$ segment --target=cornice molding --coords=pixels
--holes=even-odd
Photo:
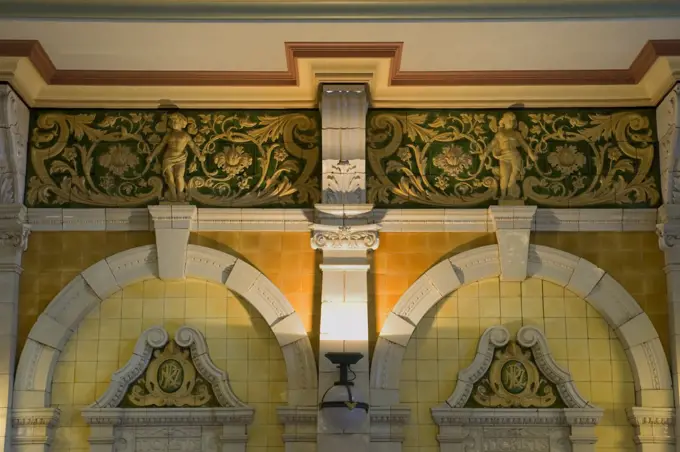
[[[659,58],[680,55],[680,40],[651,40],[646,43],[628,69],[558,70],[459,71],[401,71],[401,62],[404,44],[400,42],[285,42],[287,71],[151,71],[129,70],[68,70],[56,68],[39,40],[0,40],[0,57],[27,57],[48,85],[97,86],[299,86],[299,76],[297,60],[306,59],[349,58],[381,58],[390,60],[389,86],[479,86],[612,85],[633,85],[639,83]]]
[[[345,0],[330,2],[286,0],[266,3],[262,0],[238,1],[160,2],[156,0],[143,0],[131,3],[122,1],[94,2],[83,2],[72,0],[3,0],[0,4],[0,16],[24,19],[47,19],[168,20],[323,20],[331,19],[358,20],[420,20],[449,19],[468,20],[531,19],[558,19],[575,18],[592,19],[676,17],[680,15],[680,5],[671,0],[649,0],[642,2],[627,0],[618,2],[613,8],[611,2],[600,0],[585,2],[563,0],[556,4],[540,0],[531,0],[520,3],[490,2],[467,0],[452,1],[440,0],[427,0],[419,3]]]
[[[566,70],[458,71],[401,71],[402,42],[287,42],[284,47],[287,63],[286,71],[147,71],[125,70],[67,70],[56,68],[39,41],[31,40],[0,40],[0,80],[10,83],[32,107],[93,108],[159,108],[159,99],[166,99],[182,108],[313,108],[317,102],[317,85],[324,82],[365,83],[371,84],[372,104],[378,108],[400,107],[461,108],[506,108],[519,102],[531,107],[574,107],[655,106],[680,77],[680,40],[652,40],[646,44],[628,69]]]
[[[381,232],[495,232],[495,227],[488,209],[374,209],[368,214],[363,215],[355,221],[351,218],[341,220],[346,224],[356,226],[376,223],[381,225]],[[328,215],[309,209],[292,208],[288,209],[228,208],[222,209],[198,208],[196,217],[191,220],[192,232],[209,231],[272,231],[307,232],[317,222],[321,223]],[[614,232],[637,231],[657,232],[657,209],[562,209],[538,208],[534,217],[527,226],[533,231],[571,232],[608,231]],[[148,208],[100,208],[86,209],[32,208],[28,211],[28,221],[32,231],[154,231]]]

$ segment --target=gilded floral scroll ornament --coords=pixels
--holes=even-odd
[[[34,119],[30,143],[29,182],[26,203],[33,208],[58,205],[111,207],[118,206],[144,206],[158,201],[185,202],[209,206],[311,205],[320,199],[319,179],[313,176],[319,160],[318,137],[318,119],[313,112],[272,112],[250,113],[226,111],[209,113],[144,111],[138,112],[38,112]]]
[[[576,207],[609,205],[656,206],[660,199],[656,173],[653,167],[656,141],[651,126],[652,110],[593,113],[581,112],[479,112],[425,111],[409,114],[375,110],[369,116],[368,145],[369,176],[368,183],[368,201],[381,205],[407,204],[469,207],[489,204],[495,200],[521,202],[553,207]]]

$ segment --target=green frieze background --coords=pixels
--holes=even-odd
[[[311,206],[320,199],[320,122],[318,111],[180,111],[178,131],[170,132],[169,112],[161,111],[82,111],[33,110],[32,114],[27,177],[26,203],[28,207],[138,207],[157,203],[163,200],[184,201],[201,206],[228,207]],[[166,145],[150,158],[158,146],[165,144],[166,138],[168,145],[175,146],[170,154]],[[180,188],[181,177],[185,181],[186,189],[176,197],[175,190]]]
[[[368,201],[379,207],[484,207],[494,204],[529,204],[547,207],[658,207],[660,200],[655,111],[651,109],[590,110],[369,110],[367,122],[367,167]],[[317,110],[224,111],[96,110],[32,110],[26,197],[27,207],[140,207],[165,201],[182,201],[204,207],[310,207],[320,200],[321,120]]]
[[[530,204],[549,207],[656,207],[660,203],[658,157],[654,109],[599,110],[564,110],[470,111],[448,110],[370,110],[367,124],[368,184],[368,201],[382,207],[402,206],[483,207],[500,202],[510,204]]]

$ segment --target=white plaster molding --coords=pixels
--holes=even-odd
[[[537,210],[536,206],[520,206],[512,207],[490,206],[489,211],[496,233],[500,257],[501,279],[507,281],[524,281],[527,276],[529,245],[531,228],[534,222],[534,218]]]
[[[50,447],[59,422],[60,414],[59,408],[32,408],[30,409],[14,409],[12,412],[12,444],[17,451],[22,450],[27,446],[38,445],[42,445]]]
[[[674,446],[676,441],[674,432],[675,418],[675,409],[669,408],[632,407],[626,409],[628,419],[635,431],[634,438],[635,443],[639,445],[643,451],[648,447],[651,446],[649,450],[669,452],[675,450]],[[664,448],[659,449],[659,445]]]
[[[546,338],[540,330],[532,326],[524,326],[517,334],[517,341],[522,347],[531,348],[537,367],[551,382],[555,384],[561,396],[568,408],[595,408],[578,393],[570,374],[556,363],[550,352]],[[455,389],[446,402],[451,408],[463,408],[471,395],[474,384],[486,374],[492,362],[496,349],[505,346],[511,338],[507,329],[502,326],[495,326],[487,329],[482,335],[479,342],[477,352],[471,365],[459,372]]]
[[[164,280],[180,280],[186,278],[187,249],[190,232],[197,216],[197,207],[188,205],[161,205],[148,207],[153,223],[156,240],[156,247],[158,255],[158,267],[159,277]]]
[[[135,345],[133,354],[125,365],[112,375],[110,384],[104,394],[98,398],[90,408],[117,408],[123,400],[130,384],[137,380],[147,368],[152,357],[154,351],[163,347],[168,343],[169,338],[167,333],[162,327],[152,327],[143,332]],[[204,380],[210,384],[220,406],[235,408],[247,406],[234,393],[230,386],[227,374],[215,366],[208,353],[208,349],[204,336],[198,331],[186,325],[177,330],[174,340],[180,347],[190,348],[192,361],[197,371]]]
[[[161,348],[166,345],[169,339],[167,332],[160,327],[153,327],[142,332],[134,347],[133,354],[125,365],[111,376],[111,381],[105,392],[92,404],[90,408],[116,408],[122,401],[128,389],[129,385],[139,378],[146,369],[152,356],[154,350]]]
[[[404,440],[404,427],[409,421],[411,413],[411,409],[407,406],[401,405],[394,405],[390,406],[371,406],[369,414],[370,418],[370,439],[372,443],[402,443]]]
[[[619,328],[635,317],[647,316],[633,298],[610,276],[586,261],[570,254],[544,246],[530,245],[529,250],[528,276],[548,280],[563,287],[578,287],[587,292],[587,299],[617,333],[626,350],[633,373],[636,390],[636,403],[641,406],[673,406],[672,384],[668,362],[664,355],[660,340],[649,333],[649,324],[642,319],[636,320],[645,324],[645,342],[639,343],[641,339],[634,336],[630,327]],[[426,284],[432,274],[430,269],[408,289],[397,303],[384,325],[374,351],[371,372],[371,398],[375,389],[376,397],[386,400],[398,401],[398,386],[404,346],[389,340],[388,334],[401,331],[405,334],[403,320],[409,320],[414,328],[425,313],[450,292],[435,290]],[[490,245],[461,253],[445,261],[454,269],[458,282],[463,285],[484,279],[500,276],[500,260],[497,245]],[[627,343],[637,343],[634,347],[626,348]]]
[[[366,141],[365,136],[366,116],[369,103],[368,94],[365,86],[356,84],[345,85],[339,84],[326,84],[321,87],[320,109],[322,121],[322,160],[333,159],[337,161],[342,160],[365,159],[365,151]]]
[[[332,226],[316,224],[311,227],[312,231],[311,245],[313,249],[332,250],[376,250],[379,244],[378,225],[352,226]]]
[[[51,398],[52,374],[62,347],[68,340],[83,318],[102,301],[102,297],[135,282],[157,277],[155,245],[147,245],[125,251],[98,262],[74,278],[50,303],[43,314],[47,319],[36,325],[31,329],[17,368],[14,392],[15,407],[19,409],[49,407]],[[299,317],[283,294],[260,272],[242,260],[222,252],[190,244],[187,253],[187,276],[205,279],[220,284],[224,284],[254,306],[267,321],[282,347],[288,375],[289,400],[300,400],[299,404],[316,404],[317,374],[313,351]]]
[[[0,85],[0,204],[22,204],[24,200],[29,125],[30,113],[28,108],[9,85]]]
[[[671,204],[678,203],[680,199],[680,110],[678,104],[680,97],[680,84],[677,84],[669,93],[659,105],[656,110],[657,124],[657,134],[659,141],[660,169],[661,179],[661,190],[663,201]]]
[[[680,241],[680,221],[673,221],[676,219],[672,219],[671,221],[659,224],[656,227],[656,232],[659,239],[659,246],[662,251],[668,251],[680,249],[680,247],[676,248],[675,247]]]
[[[549,351],[546,338],[540,330],[532,326],[524,326],[517,334],[517,342],[520,346],[531,349],[533,356],[534,364],[550,383],[554,384],[566,408],[560,408],[476,408],[465,408],[473,393],[474,385],[486,376],[497,354],[497,349],[508,344],[511,335],[504,326],[495,326],[487,329],[480,338],[477,353],[471,365],[460,371],[454,391],[444,404],[431,409],[432,415],[439,428],[440,449],[445,452],[447,443],[466,443],[471,450],[493,450],[509,438],[515,438],[523,444],[523,449],[534,450],[570,450],[574,452],[589,450],[578,446],[592,447],[597,439],[594,430],[605,411],[590,404],[579,394],[569,373],[558,366]],[[571,448],[563,447],[568,439],[573,444]]]
[[[174,341],[180,347],[189,348],[193,366],[200,377],[211,386],[219,407],[215,408],[177,407],[151,408],[120,408],[121,403],[128,392],[129,386],[146,372],[155,353],[170,341],[167,332],[159,327],[153,327],[143,332],[137,342],[132,356],[123,368],[114,373],[107,391],[93,404],[80,412],[91,427],[89,443],[99,450],[115,451],[119,449],[120,440],[132,445],[134,450],[144,450],[147,443],[167,442],[184,450],[203,451],[227,450],[244,451],[247,441],[247,426],[253,421],[254,409],[249,407],[236,396],[230,386],[227,374],[215,366],[209,356],[206,341],[200,332],[190,327],[184,326],[177,330]],[[223,445],[215,449],[211,442]]]
[[[328,204],[366,204],[366,180],[365,159],[342,160],[326,159],[322,161],[322,202]]]
[[[344,224],[380,224],[382,232],[493,232],[494,226],[487,209],[377,209],[353,219],[356,213],[349,204],[338,206],[343,210]],[[87,231],[96,230],[119,231],[147,231],[154,230],[148,208],[67,209],[55,208],[29,208],[27,217],[33,231]],[[538,208],[531,231],[656,231],[657,209],[574,209]],[[194,231],[308,231],[315,221],[315,216],[325,220],[315,209],[286,208],[282,209],[232,208],[198,208]],[[332,205],[323,205],[325,211]]]
[[[189,450],[193,452],[245,452],[248,438],[248,425],[252,423],[254,411],[252,408],[241,407],[237,408],[148,408],[144,409],[128,408],[86,408],[80,412],[90,426],[90,435],[89,440],[92,450],[99,452],[115,452],[121,450],[121,445],[129,446],[135,451],[176,450]]]
[[[277,407],[277,416],[279,423],[284,426],[283,440],[285,444],[294,443],[316,443],[317,439],[317,423],[319,410],[317,406],[289,406]]]
[[[26,250],[28,246],[28,240],[31,230],[31,228],[27,221],[27,212],[25,207],[20,204],[0,204],[0,248],[12,248],[17,251],[22,252]]]

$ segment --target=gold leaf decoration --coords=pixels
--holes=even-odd
[[[226,111],[194,112],[133,111],[59,112],[33,111],[26,200],[28,207],[127,207],[144,206],[162,201],[187,202],[201,206],[311,206],[320,199],[319,179],[314,175],[319,169],[319,120],[317,111]]]
[[[522,347],[514,341],[510,341],[506,346],[495,351],[493,360],[487,372],[473,387],[472,393],[467,403],[466,407],[503,408],[560,408],[565,406],[556,386],[543,376],[534,361],[532,350]]]
[[[368,201],[383,207],[401,204],[419,206],[482,207],[496,202],[524,203],[550,207],[587,207],[591,206],[656,207],[660,200],[658,185],[658,166],[655,159],[654,109],[628,111],[491,111],[487,112],[435,111],[400,112],[391,110],[374,110],[369,113],[367,137],[369,170],[368,179]]]
[[[138,408],[149,407],[213,407],[218,405],[214,392],[209,382],[205,381],[196,369],[190,355],[190,349],[184,349],[177,345],[174,341],[170,341],[162,350],[154,350],[152,359],[143,375],[130,385],[126,395],[121,402],[121,406]]]

